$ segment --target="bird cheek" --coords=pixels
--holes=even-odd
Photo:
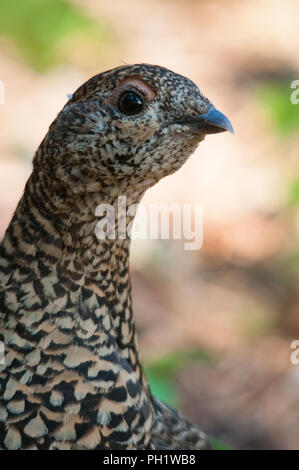
[[[144,142],[148,140],[153,136],[157,129],[149,126],[148,126],[144,128],[140,136],[141,137],[141,141]]]
[[[138,146],[143,145],[146,141],[150,140],[157,130],[158,129],[154,126],[150,124],[146,125],[142,124],[139,125],[135,123],[133,127],[131,128],[126,129],[126,134],[131,137],[130,138],[131,141],[133,145]]]

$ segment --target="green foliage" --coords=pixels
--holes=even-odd
[[[167,378],[163,378],[154,374],[150,372],[146,372],[147,378],[149,382],[152,392],[156,397],[174,407],[179,407],[180,403],[180,399],[179,394],[175,386],[172,381]]]
[[[204,365],[209,365],[214,363],[214,358],[204,350],[200,349],[199,350],[179,351],[170,353],[160,358],[154,360],[146,364],[145,369],[146,374],[153,393],[162,400],[173,406],[179,406],[180,397],[175,385],[175,377],[179,372],[183,368],[191,362],[197,362]]]
[[[177,408],[180,407],[180,397],[179,392],[176,387],[175,380],[176,375],[185,367],[189,364],[194,362],[205,366],[213,365],[215,363],[216,359],[206,351],[202,349],[197,349],[195,350],[179,351],[173,352],[147,363],[145,367],[145,372],[153,394],[158,398],[172,406]],[[209,438],[213,449],[216,450],[228,450],[229,448],[226,444],[214,438]]]
[[[293,90],[290,87],[291,80],[289,81],[281,81],[275,80],[273,81],[264,81],[258,88],[258,101],[262,106],[268,119],[273,126],[277,134],[281,137],[286,137],[299,130],[299,103],[297,106],[291,102],[290,97]]]
[[[292,285],[296,282],[298,285],[299,267],[299,250],[294,250],[280,260],[278,264],[275,268],[277,273],[278,272],[280,276],[279,278],[281,285],[286,286]]]
[[[299,204],[299,179],[294,179],[289,183],[288,188],[288,205],[291,206],[297,206],[295,205]]]
[[[267,335],[274,331],[277,326],[277,320],[275,316],[272,311],[267,308],[263,305],[253,303],[251,306],[245,307],[245,311],[243,308],[243,314],[240,319],[239,328],[242,335],[249,340],[255,340],[259,338],[262,338]]]
[[[214,438],[209,437],[209,439],[211,443],[213,450],[230,450],[230,448],[225,444],[223,442],[218,440]]]
[[[212,364],[214,360],[210,354],[200,348],[199,350],[180,351],[172,352],[162,357],[152,361],[147,365],[147,370],[153,374],[160,377],[171,379],[183,368],[191,362],[198,362],[202,364],[208,365]]]
[[[20,52],[23,58],[35,69],[39,71],[43,71],[54,65],[58,62],[63,59],[63,54],[68,54],[71,49],[71,43],[68,48],[64,49],[69,39],[81,37],[96,41],[100,43],[105,41],[107,34],[103,26],[89,17],[77,6],[69,2],[69,0],[22,0],[14,1],[0,0],[0,36],[8,37],[15,45]]]
[[[207,366],[215,363],[215,359],[210,354],[200,348],[199,350],[179,351],[170,353],[149,363],[145,367],[146,375],[152,392],[156,397],[172,406],[177,408],[180,407],[180,396],[175,384],[175,377],[182,368],[193,362],[197,362],[200,364]],[[214,438],[209,438],[213,449],[216,450],[229,450],[228,446],[222,442]]]

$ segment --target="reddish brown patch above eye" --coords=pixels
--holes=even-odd
[[[156,98],[156,94],[152,88],[140,78],[136,76],[132,76],[124,79],[114,88],[110,95],[108,99],[108,104],[116,104],[119,98],[125,91],[136,90],[144,96],[147,103],[151,102]]]

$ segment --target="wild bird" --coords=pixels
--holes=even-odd
[[[0,449],[204,449],[210,447],[206,435],[176,411],[153,396],[142,368],[136,337],[132,307],[129,262],[130,239],[123,237],[98,239],[94,230],[98,221],[94,210],[101,203],[112,205],[118,220],[118,197],[125,194],[128,205],[138,203],[146,190],[163,177],[179,169],[207,134],[233,130],[229,120],[212,106],[192,81],[162,67],[144,64],[120,67],[95,76],[82,85],[72,96],[52,124],[34,156],[32,173],[0,247],[0,340],[5,344],[5,364],[0,365]],[[126,216],[126,225],[131,224],[133,216]]]

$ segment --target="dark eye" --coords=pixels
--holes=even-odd
[[[138,113],[141,112],[144,106],[144,98],[141,94],[134,91],[125,91],[120,97],[118,101],[118,108],[121,112],[122,113],[128,115],[133,115]]]

